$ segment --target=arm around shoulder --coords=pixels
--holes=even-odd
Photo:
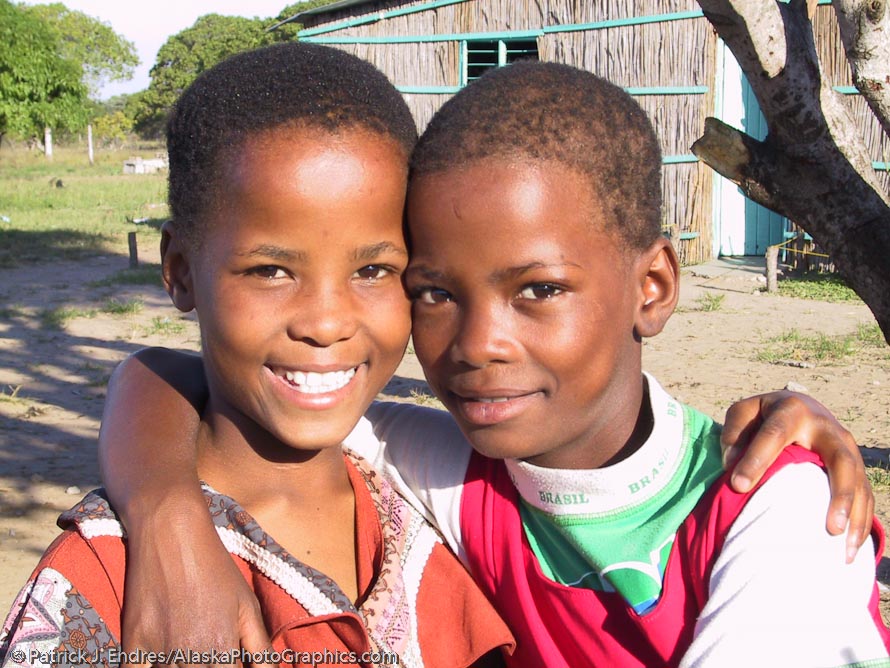
[[[707,666],[840,666],[887,658],[886,631],[873,617],[872,600],[875,587],[875,561],[870,539],[851,564],[845,563],[845,536],[831,536],[824,531],[824,513],[830,497],[825,473],[815,464],[786,465],[753,494],[727,534],[724,545],[714,564],[709,583],[709,598],[696,624],[695,637],[680,666],[687,668]]]

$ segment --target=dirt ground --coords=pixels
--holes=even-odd
[[[149,344],[195,350],[199,342],[196,322],[175,312],[161,288],[141,285],[95,285],[127,268],[127,257],[110,255],[79,262],[61,262],[0,270],[0,614],[4,614],[48,543],[56,536],[55,517],[99,483],[95,444],[107,378],[118,361],[131,352]],[[855,331],[859,323],[873,323],[870,312],[861,304],[834,304],[761,294],[761,269],[737,260],[684,269],[681,306],[664,334],[644,344],[644,365],[677,397],[721,419],[726,407],[737,398],[797,383],[830,407],[859,439],[870,462],[887,464],[890,453],[890,350],[876,348],[850,356],[841,363],[794,366],[758,361],[757,354],[766,348],[768,339],[793,328],[805,333],[845,334]],[[424,387],[419,366],[409,354],[385,394],[409,400]],[[98,315],[71,318],[61,329],[49,328],[40,313],[60,306],[96,310]],[[138,298],[145,306],[137,313],[113,316],[100,311],[110,297],[122,302]],[[890,523],[890,487],[877,490],[879,517]],[[725,295],[717,311],[699,310],[703,294]],[[140,248],[145,260],[158,261]]]

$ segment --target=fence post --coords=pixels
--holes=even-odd
[[[88,156],[90,166],[94,166],[94,158],[93,139],[92,124],[88,124],[87,129]]]
[[[132,269],[138,268],[138,254],[136,232],[129,232],[128,235],[129,257],[129,267]]]
[[[768,246],[766,253],[766,273],[767,291],[772,293],[778,290],[777,284],[778,260],[779,247],[776,245]]]

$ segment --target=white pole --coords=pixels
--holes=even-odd
[[[51,128],[47,126],[45,129],[44,145],[45,149],[45,158],[52,159],[53,155],[52,132]]]
[[[93,137],[92,129],[92,125],[88,123],[87,132],[88,150],[89,164],[92,166],[94,163]]]

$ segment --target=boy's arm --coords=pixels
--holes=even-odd
[[[724,462],[727,467],[742,453],[732,475],[732,485],[738,492],[745,492],[758,482],[769,466],[787,445],[795,443],[819,454],[828,472],[831,493],[826,528],[831,535],[841,534],[849,526],[846,541],[846,558],[849,563],[869,534],[874,510],[874,497],[864,469],[864,463],[854,438],[822,404],[806,395],[787,391],[778,391],[741,400],[728,409],[721,440],[724,451]]]
[[[823,470],[812,464],[788,464],[755,492],[729,529],[722,549],[715,561],[707,584],[709,597],[695,625],[695,635],[680,664],[682,668],[753,666],[809,666],[886,665],[887,651],[870,605],[875,588],[875,555],[870,537],[850,565],[841,559],[845,549],[843,536],[830,536],[823,528],[823,508],[830,494]]]
[[[161,349],[146,349],[133,355],[120,364],[110,380],[99,440],[100,468],[108,496],[128,531],[126,594],[122,624],[122,638],[124,650],[141,649],[160,651],[180,649],[207,650],[230,650],[242,647],[256,653],[271,647],[255,597],[219,540],[197,480],[195,439],[201,410],[206,399],[206,382],[200,357]]]

